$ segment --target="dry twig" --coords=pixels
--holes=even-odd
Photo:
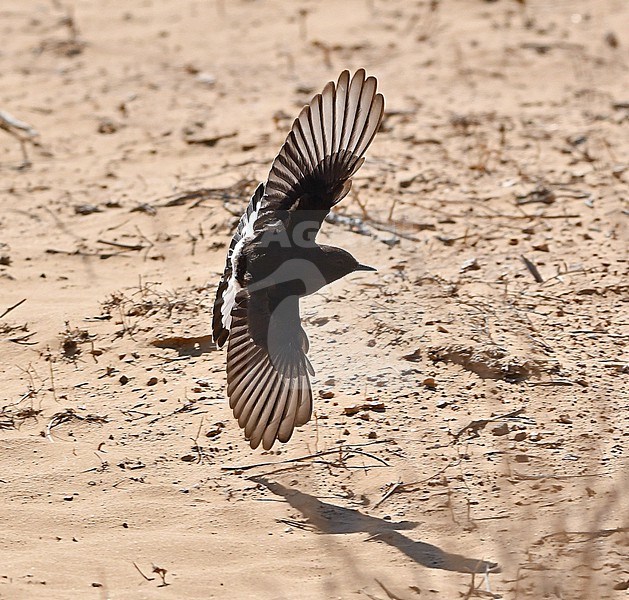
[[[108,422],[108,417],[94,414],[80,415],[72,408],[68,408],[63,411],[54,414],[50,420],[46,428],[45,437],[54,443],[51,433],[52,429],[66,422],[76,419],[82,421],[100,423],[104,423]]]
[[[1,314],[0,313],[0,318],[2,318],[7,315],[7,314],[13,310],[18,307],[26,301],[26,297],[15,304],[9,307]]]
[[[427,478],[415,482],[404,484],[403,482],[399,481],[391,485],[391,486],[379,501],[374,504],[373,509],[384,503],[389,497],[398,492],[412,492],[417,490],[411,488],[413,488],[427,482],[444,473],[448,469],[460,463],[459,459],[447,465],[434,474]]]
[[[478,437],[478,432],[483,429],[487,425],[492,422],[515,417],[524,412],[524,408],[523,407],[507,413],[484,419],[473,420],[454,435],[453,443],[458,442],[461,435],[469,430],[473,437]]]
[[[539,271],[536,265],[530,260],[523,255],[521,255],[521,259],[537,283],[543,283],[544,280]]]
[[[299,462],[334,454],[341,454],[344,450],[349,454],[346,458],[353,453],[365,455],[377,460],[385,466],[390,466],[387,462],[380,458],[373,455],[356,449],[378,443],[385,443],[391,440],[383,439],[385,440],[378,440],[364,444],[356,445],[343,446],[330,450],[322,451],[290,459],[274,462],[267,462],[255,463],[250,465],[234,466],[224,466],[220,469],[227,471],[245,471],[256,467],[269,466]]]
[[[156,578],[146,576],[140,569],[136,563],[132,561],[132,563],[136,569],[140,574],[146,581],[152,581]]]

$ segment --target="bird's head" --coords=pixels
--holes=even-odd
[[[324,259],[320,265],[324,277],[327,283],[334,281],[356,271],[377,271],[374,267],[367,266],[360,263],[348,252],[339,248],[328,246],[320,246],[324,254]]]

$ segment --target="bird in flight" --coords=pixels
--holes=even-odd
[[[336,83],[329,82],[300,113],[272,165],[267,181],[258,186],[240,220],[228,250],[225,269],[217,290],[212,319],[213,339],[219,348],[227,342],[227,392],[231,409],[252,448],[270,449],[276,440],[288,442],[295,428],[308,422],[312,413],[312,390],[309,376],[315,373],[307,356],[309,341],[300,321],[299,299],[354,271],[372,271],[376,269],[361,264],[345,250],[316,243],[315,237],[330,210],[347,195],[351,187],[351,178],[364,162],[363,156],[378,130],[384,111],[384,97],[376,92],[377,81],[360,69],[350,78],[349,71],[343,71]]]

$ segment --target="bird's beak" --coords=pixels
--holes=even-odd
[[[353,270],[358,271],[377,271],[377,269],[373,267],[361,264],[357,264],[359,265]]]

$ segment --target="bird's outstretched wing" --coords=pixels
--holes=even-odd
[[[257,448],[262,443],[264,449],[269,450],[276,440],[287,443],[295,428],[304,424],[310,419],[312,411],[312,393],[309,377],[313,370],[306,356],[308,348],[308,339],[300,324],[299,301],[296,296],[289,296],[283,299],[273,298],[273,287],[251,292],[243,290],[238,293],[233,311],[227,358],[227,377],[230,406],[252,448]]]
[[[241,217],[228,249],[224,272],[218,287],[213,309],[212,324],[213,340],[221,348],[228,338],[232,319],[231,313],[235,305],[235,298],[241,287],[236,278],[236,261],[241,248],[245,241],[254,235],[254,225],[257,218],[261,200],[264,193],[264,185],[260,184],[254,193],[245,212]]]
[[[377,80],[373,77],[366,77],[364,69],[359,69],[351,79],[348,71],[342,71],[337,83],[329,82],[321,94],[317,94],[296,119],[285,142],[273,163],[265,188],[265,195],[256,226],[256,230],[271,220],[282,221],[287,231],[292,231],[302,221],[313,221],[315,234],[329,210],[347,194],[351,187],[351,178],[364,161],[363,155],[373,139],[380,125],[384,111],[384,97],[376,92]]]

